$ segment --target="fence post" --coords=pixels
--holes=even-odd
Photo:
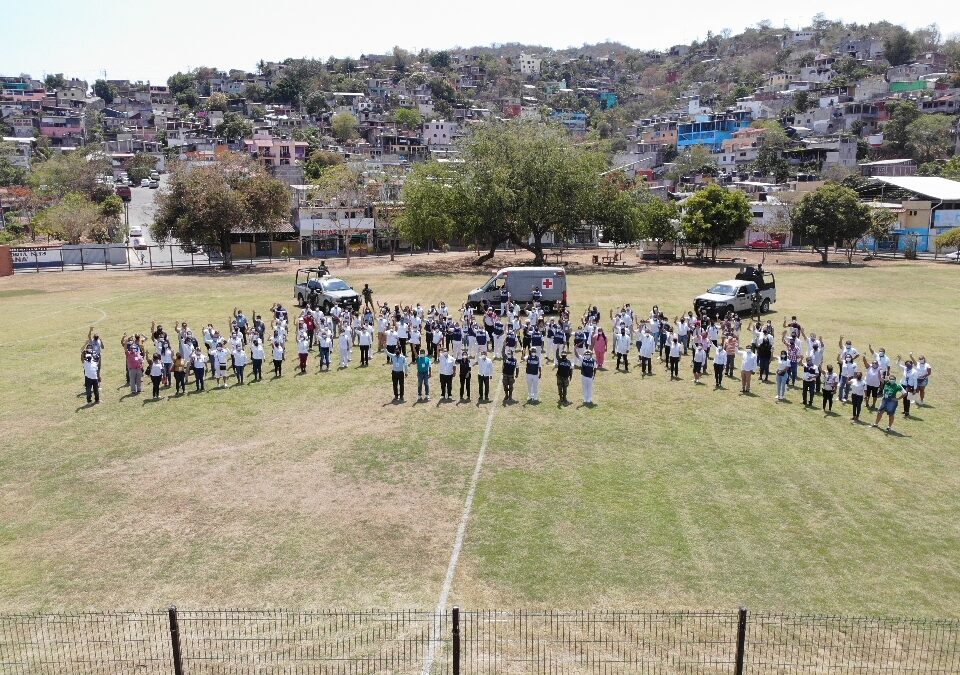
[[[81,247],[77,249],[79,251],[80,255],[80,259],[81,271],[85,270],[83,255],[83,248],[81,245]],[[62,249],[61,251],[61,256],[62,254]]]
[[[169,615],[170,633],[171,637],[174,675],[183,675],[183,671],[180,638],[177,610],[176,606],[171,606],[168,611]]]
[[[738,617],[737,641],[736,650],[734,675],[743,675],[744,668],[745,645],[747,622],[747,609],[744,607],[740,607]]]
[[[460,638],[460,612],[459,607],[454,606],[452,610],[452,622],[453,620],[452,635],[453,675],[460,675]]]

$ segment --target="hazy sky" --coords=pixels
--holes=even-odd
[[[412,51],[513,42],[522,42],[560,48],[611,39],[637,48],[660,48],[704,38],[708,30],[719,32],[728,27],[735,32],[766,19],[776,26],[807,24],[818,11],[832,18],[863,23],[883,19],[912,28],[938,23],[945,37],[960,30],[960,12],[952,2],[938,0],[916,4],[899,0],[728,2],[689,0],[685,2],[589,2],[501,0],[408,2],[332,0],[203,1],[161,0],[133,3],[98,0],[17,0],[3,3],[0,22],[4,29],[0,44],[0,74],[28,73],[41,79],[45,73],[59,72],[92,80],[106,73],[112,79],[163,81],[172,73],[202,65],[253,70],[257,61],[299,57],[358,56],[363,53],[386,53],[396,44]]]

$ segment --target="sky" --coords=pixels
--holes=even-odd
[[[92,81],[98,77],[163,82],[170,74],[202,66],[253,70],[260,59],[277,61],[289,57],[357,57],[364,53],[387,53],[395,44],[412,51],[518,42],[561,48],[610,40],[643,49],[662,49],[704,38],[710,29],[717,34],[728,27],[735,33],[766,19],[776,27],[806,25],[820,11],[829,18],[861,23],[886,20],[912,29],[937,22],[945,37],[960,32],[960,11],[947,0],[914,4],[900,0],[884,0],[729,2],[690,0],[683,2],[588,2],[515,0],[403,2],[384,0],[347,1],[327,0],[231,0],[170,0],[134,3],[93,0],[23,0],[3,4],[0,21],[4,29],[0,44],[0,75],[28,74],[41,79],[45,74],[60,72]]]

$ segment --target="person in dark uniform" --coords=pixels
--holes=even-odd
[[[756,318],[758,322],[761,320],[761,310],[763,299],[759,289],[756,289],[751,298],[751,316]]]
[[[567,391],[573,372],[573,366],[567,354],[564,350],[559,355],[556,365],[556,373],[559,398],[559,403],[564,404],[569,402],[567,399]]]
[[[506,287],[506,284],[501,288],[499,293],[500,307],[500,316],[502,317],[506,316],[508,308],[509,300],[509,293]]]
[[[373,297],[372,290],[366,282],[362,290],[362,294],[364,301],[364,308],[368,307],[373,308]]]
[[[459,395],[461,401],[465,400],[469,401],[471,397],[470,391],[471,385],[471,370],[472,366],[467,349],[462,350],[460,358],[457,359],[457,369],[459,373],[460,392]],[[463,395],[466,391],[466,396]]]
[[[502,375],[502,383],[504,391],[504,395],[503,404],[513,400],[513,390],[516,378],[519,372],[517,360],[515,359],[513,350],[508,348],[504,353]]]

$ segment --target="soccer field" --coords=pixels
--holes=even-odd
[[[406,404],[393,405],[386,359],[378,354],[371,368],[318,373],[314,357],[307,376],[294,375],[295,353],[287,359],[284,378],[152,402],[125,394],[120,334],[149,331],[151,321],[224,327],[234,306],[266,313],[273,301],[291,302],[293,265],[232,274],[101,273],[21,275],[0,282],[0,612],[163,607],[434,608],[441,596],[479,454],[485,452],[448,599],[464,607],[730,609],[742,604],[759,610],[960,617],[960,389],[956,358],[960,332],[960,268],[948,265],[889,263],[850,269],[767,265],[777,275],[778,301],[770,317],[778,329],[785,315],[796,314],[806,329],[824,335],[831,357],[842,332],[862,351],[883,344],[891,355],[925,354],[934,368],[926,405],[907,420],[898,414],[895,434],[849,422],[849,408],[837,403],[834,417],[801,406],[798,388],[787,405],[774,405],[774,384],[754,384],[755,396],[740,396],[735,380],[723,391],[693,384],[687,358],[677,383],[656,363],[653,378],[613,372],[611,360],[596,382],[596,407],[557,407],[552,371],[545,370],[539,406],[500,406],[499,373],[494,379],[494,404],[431,403],[415,405],[415,376],[410,375]],[[693,297],[734,270],[719,268],[644,267],[613,271],[572,270],[568,284],[575,317],[590,303],[603,311],[627,301],[643,313],[656,303],[671,316],[690,309]],[[378,302],[458,305],[488,274],[443,273],[419,257],[331,266],[356,288],[370,282]],[[79,352],[91,324],[105,340],[103,404],[85,409]],[[580,403],[579,374],[571,384],[571,400]]]

